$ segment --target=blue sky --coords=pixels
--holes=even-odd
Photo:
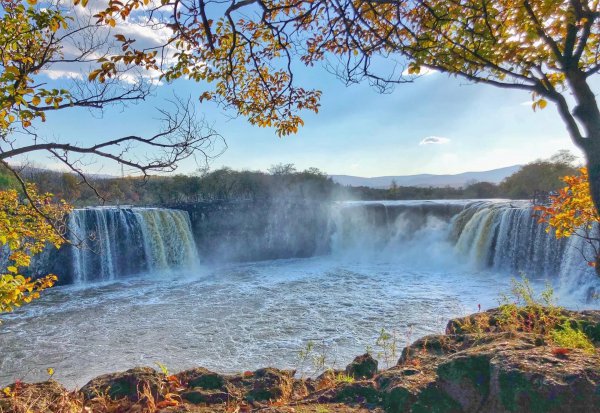
[[[489,169],[528,162],[538,158],[548,157],[560,149],[569,149],[580,156],[579,151],[573,146],[555,109],[550,105],[543,111],[534,112],[531,108],[529,95],[525,92],[501,90],[490,86],[470,84],[462,80],[436,73],[421,77],[411,84],[398,85],[390,94],[380,94],[366,84],[347,86],[322,68],[302,68],[297,74],[304,87],[314,87],[323,90],[322,105],[319,114],[304,113],[305,127],[296,135],[278,138],[274,130],[251,126],[244,118],[231,119],[232,113],[210,103],[198,105],[198,111],[226,140],[228,147],[225,153],[211,163],[212,168],[227,166],[238,169],[265,170],[275,163],[293,163],[300,169],[316,167],[330,174],[346,174],[364,176],[401,175],[424,173],[446,174]],[[108,110],[101,119],[82,109],[72,109],[51,115],[40,130],[43,134],[68,142],[88,143],[129,134],[151,134],[157,130],[155,107],[160,107],[175,93],[179,96],[197,98],[208,86],[183,80],[170,85],[159,86],[152,98],[141,104],[129,107],[125,110]],[[96,164],[88,166],[89,172],[118,173],[114,167]],[[193,160],[181,163],[180,173],[192,173],[199,167]],[[427,137],[438,137],[442,143],[420,144]],[[55,161],[37,158],[35,162],[58,167]]]

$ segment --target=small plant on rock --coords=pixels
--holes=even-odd
[[[298,353],[298,365],[296,369],[300,377],[303,378],[307,374],[317,375],[331,368],[328,355],[329,349],[324,339],[318,345],[314,341],[309,340],[304,347]],[[311,372],[309,364],[313,366]]]
[[[377,357],[381,359],[385,363],[386,367],[393,365],[396,361],[398,357],[397,352],[398,347],[397,344],[397,338],[395,332],[389,333],[383,328],[382,328],[376,341],[375,345],[379,350],[377,353]]]
[[[550,333],[553,343],[560,347],[568,349],[580,349],[589,354],[593,354],[595,351],[595,347],[591,341],[583,331],[573,328],[572,324],[567,320],[566,320]]]
[[[551,286],[547,285],[545,290],[540,293],[539,298],[537,298],[529,280],[523,275],[520,281],[515,279],[512,280],[511,296],[505,295],[501,296],[500,315],[498,322],[500,329],[511,333],[520,332],[530,333],[542,336],[548,335],[557,325],[561,320],[561,313],[563,309],[555,305],[554,300],[554,292]]]
[[[569,350],[580,349],[587,353],[593,353],[595,349],[594,345],[584,331],[568,319],[563,308],[555,305],[553,289],[549,285],[536,297],[533,289],[527,278],[523,277],[521,281],[512,279],[512,297],[503,296],[500,308],[500,315],[497,320],[498,327],[501,332],[534,334],[539,343],[550,343],[558,347],[553,353],[566,356]]]
[[[354,383],[355,379],[355,378],[349,375],[342,373],[338,373],[335,377],[336,384],[337,383]]]

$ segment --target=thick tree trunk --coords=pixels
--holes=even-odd
[[[585,145],[584,150],[586,157],[586,164],[588,171],[590,191],[592,199],[600,215],[600,143],[593,142],[588,137],[589,143]]]
[[[588,173],[590,192],[593,201],[600,215],[600,137],[599,138],[594,138],[590,139],[583,148],[586,156],[586,161]],[[597,255],[595,262],[595,270],[597,275],[600,276],[600,255]]]

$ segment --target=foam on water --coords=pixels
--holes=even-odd
[[[112,253],[111,257],[88,255],[87,250],[74,255],[75,268],[80,268],[79,284],[54,288],[31,304],[4,317],[0,332],[0,386],[18,378],[29,381],[45,379],[48,366],[56,370],[56,378],[71,386],[83,385],[89,379],[100,374],[161,362],[174,371],[201,365],[224,373],[268,366],[298,368],[298,352],[310,340],[324,344],[329,363],[341,367],[373,345],[381,328],[395,332],[403,344],[425,334],[440,332],[449,318],[497,305],[499,294],[509,290],[511,278],[523,270],[539,290],[547,279],[558,287],[559,302],[574,309],[600,307],[600,301],[589,301],[589,290],[599,291],[600,281],[582,261],[578,250],[585,247],[579,239],[555,240],[536,224],[528,204],[499,201],[413,202],[358,202],[333,205],[330,220],[322,235],[328,238],[330,255],[305,259],[277,260],[212,267],[174,267],[179,263],[197,260],[188,218],[183,213],[160,210],[95,211],[81,213],[77,226],[100,234],[95,248]],[[123,277],[122,270],[135,274],[142,264],[147,272],[134,278]],[[274,222],[268,229],[277,231],[286,222]]]
[[[283,368],[297,368],[299,350],[310,340],[326,343],[330,360],[341,367],[374,343],[380,328],[396,331],[403,343],[411,330],[412,338],[442,330],[448,318],[476,310],[478,304],[490,306],[495,304],[495,295],[490,293],[506,286],[502,278],[492,273],[432,272],[400,269],[396,264],[342,264],[327,257],[299,260],[284,260],[213,268],[200,275],[188,275],[169,280],[163,277],[134,279],[95,286],[69,286],[51,290],[40,300],[6,317],[0,332],[0,383],[5,384],[17,378],[31,381],[44,379],[46,367],[54,367],[57,379],[71,386],[82,385],[89,379],[99,374],[157,362],[165,363],[171,371],[196,366],[204,366],[223,372],[239,371],[272,365]]]

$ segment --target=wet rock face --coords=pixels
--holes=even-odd
[[[347,375],[356,379],[368,379],[372,378],[377,374],[378,368],[378,361],[373,358],[370,354],[367,353],[362,355],[355,358],[352,363],[347,366],[345,371],[346,375]]]
[[[329,211],[329,203],[297,199],[265,199],[253,201],[227,201],[201,202],[189,205],[177,206],[189,213],[196,243],[203,262],[236,262],[291,258],[309,257],[327,253],[329,248],[328,242],[330,229],[328,225]]]
[[[126,398],[132,401],[140,401],[145,388],[152,394],[154,398],[159,399],[166,389],[166,379],[165,375],[157,372],[153,369],[148,367],[139,367],[123,372],[103,375],[91,380],[80,391],[86,400],[90,400],[102,396],[107,396],[114,400]]]

